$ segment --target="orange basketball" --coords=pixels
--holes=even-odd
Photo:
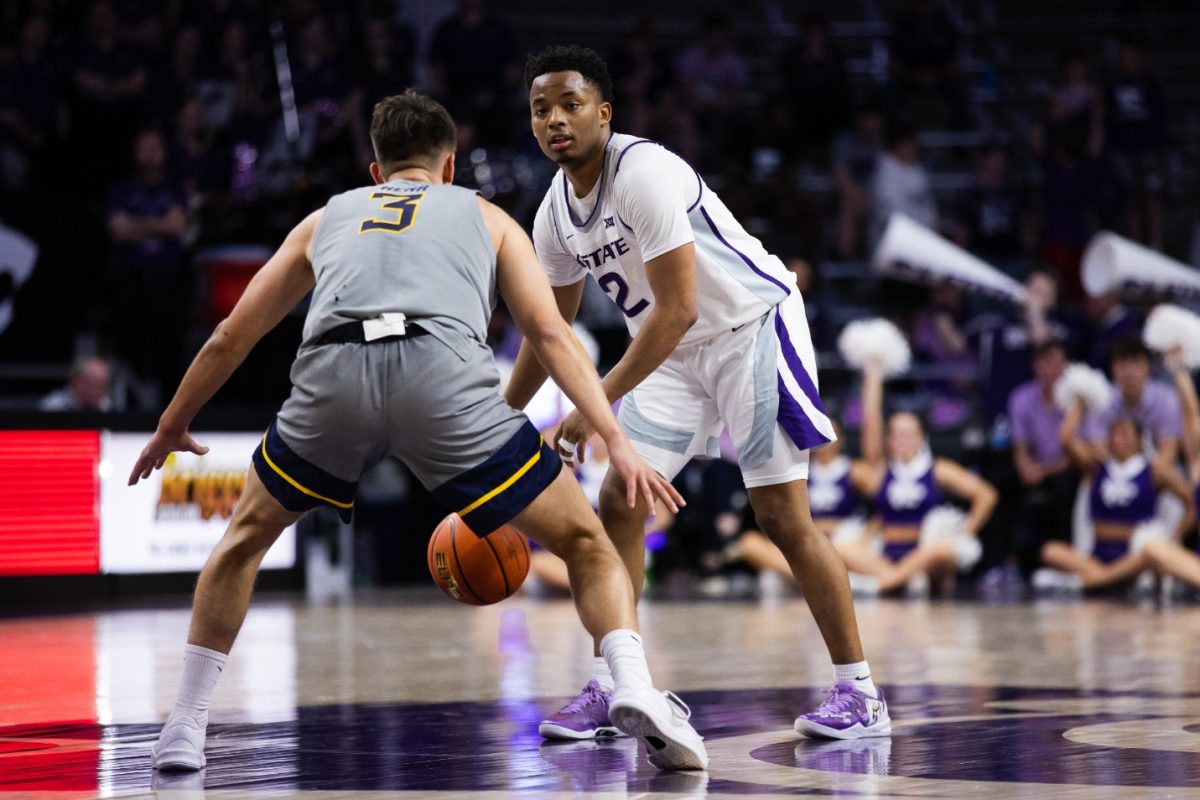
[[[530,567],[530,550],[527,538],[511,525],[504,525],[484,537],[477,536],[456,513],[451,513],[435,528],[427,549],[428,566],[435,583],[450,597],[466,604],[483,605],[496,603],[514,594],[524,581]]]

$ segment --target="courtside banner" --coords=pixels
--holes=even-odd
[[[261,433],[194,433],[196,440],[211,449],[204,457],[186,453],[171,454],[163,468],[133,487],[127,486],[128,475],[150,435],[142,433],[103,433],[101,437],[100,478],[100,567],[106,573],[198,572],[227,527],[234,504],[242,492],[253,449],[261,443]],[[265,569],[291,568],[295,563],[295,526],[288,528],[267,554],[261,566]]]

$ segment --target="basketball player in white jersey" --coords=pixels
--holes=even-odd
[[[784,553],[816,619],[831,655],[835,682],[823,706],[795,720],[798,733],[840,739],[889,735],[890,721],[883,695],[873,684],[860,642],[846,571],[829,541],[812,522],[807,499],[808,451],[836,438],[817,391],[815,360],[801,297],[790,272],[739,224],[691,166],[657,143],[612,131],[612,83],[604,61],[591,49],[554,46],[529,59],[525,68],[533,132],[544,154],[561,167],[536,216],[533,241],[565,319],[574,319],[589,274],[624,313],[633,342],[602,383],[610,402],[622,401],[619,418],[638,453],[665,478],[672,479],[693,455],[716,453],[717,435],[727,425],[737,448],[739,463],[760,528]],[[611,680],[599,658],[585,691],[540,726],[543,736],[577,739],[617,735],[607,713]],[[600,516],[629,571],[635,591],[642,587],[645,505],[624,508],[621,478],[610,470],[601,491]],[[531,350],[523,346],[505,393],[510,405],[522,409],[547,377]],[[572,413],[558,429],[556,447],[570,464],[593,431],[580,414]]]

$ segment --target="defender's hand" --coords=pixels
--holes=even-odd
[[[686,505],[683,499],[670,482],[646,464],[634,451],[626,438],[622,435],[618,441],[607,442],[611,467],[624,481],[627,491],[627,503],[630,508],[636,507],[639,494],[645,499],[649,513],[653,513],[657,497],[674,513],[678,513],[680,507]]]
[[[186,431],[176,434],[168,434],[157,430],[150,441],[143,450],[134,466],[129,478],[128,485],[132,486],[142,479],[147,479],[155,469],[161,468],[170,452],[185,451],[200,455],[207,453],[209,448],[201,445]]]

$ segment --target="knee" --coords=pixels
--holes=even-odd
[[[585,556],[612,547],[599,520],[593,515],[589,518],[569,521],[554,539],[545,543],[547,550],[567,562],[581,555]]]
[[[1061,554],[1066,546],[1062,543],[1057,541],[1048,541],[1043,544],[1040,550],[1041,558],[1044,560],[1055,557],[1057,555]]]
[[[599,507],[602,517],[606,520],[617,520],[624,521],[636,518],[643,520],[651,513],[645,508],[645,501],[639,496],[635,508],[630,508],[627,501],[627,488],[625,483],[615,472],[610,472],[603,482],[599,495]]]
[[[1141,551],[1143,562],[1147,567],[1156,571],[1160,571],[1165,561],[1169,558],[1168,549],[1168,542],[1161,540],[1152,540],[1145,543]]]
[[[799,541],[811,538],[824,538],[809,518],[786,503],[773,501],[764,502],[760,501],[754,508],[759,528],[771,541],[777,543],[791,541]]]
[[[221,556],[240,561],[252,559],[261,555],[268,550],[284,527],[270,514],[251,505],[240,504],[235,510],[232,522],[220,542],[216,551]]]

